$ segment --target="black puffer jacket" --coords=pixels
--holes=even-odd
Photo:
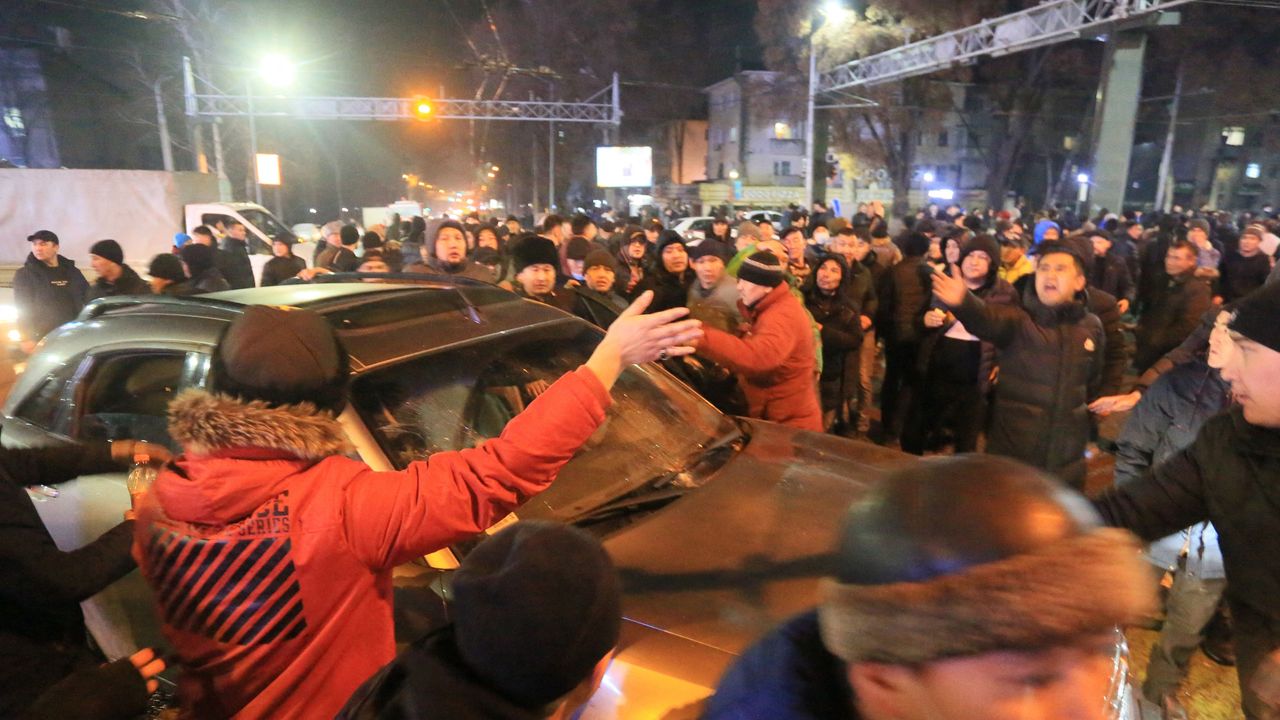
[[[999,360],[1001,369],[986,451],[1011,457],[1060,475],[1063,481],[1082,489],[1086,473],[1084,450],[1090,435],[1089,399],[1094,397],[1102,376],[1105,338],[1102,322],[1088,311],[1082,298],[1054,309],[1043,305],[1032,287],[1023,297],[1023,307],[1000,306],[986,303],[970,292],[964,303],[953,311],[968,331],[1000,348]]]
[[[1100,258],[1094,257],[1088,274],[1090,287],[1099,289],[1118,299],[1128,299],[1132,300],[1136,292],[1130,273],[1128,265],[1124,258],[1114,252],[1109,252]]]
[[[1201,429],[1193,444],[1144,474],[1140,480],[1111,488],[1093,501],[1107,524],[1128,529],[1149,542],[1209,519],[1218,531],[1228,582],[1226,593],[1235,618],[1264,619],[1264,625],[1280,629],[1280,534],[1276,510],[1280,505],[1280,429],[1258,427],[1247,422],[1238,406],[1209,420]]]
[[[222,239],[220,250],[216,255],[219,270],[233,289],[242,289],[255,287],[254,275],[249,254],[248,242],[229,237]]]
[[[637,296],[647,290],[654,291],[654,299],[645,313],[654,313],[686,306],[689,289],[696,277],[692,269],[687,269],[680,274],[671,273],[661,266],[660,260],[657,267],[637,284],[634,295]]]
[[[89,300],[93,300],[106,297],[137,295],[151,295],[152,291],[150,284],[145,281],[128,265],[121,265],[121,275],[114,282],[108,281],[103,277],[96,278],[90,289]]]
[[[24,339],[37,341],[62,324],[75,318],[87,301],[90,286],[73,261],[59,255],[57,267],[50,267],[29,253],[25,264],[13,276],[14,299],[18,310],[18,324]]]

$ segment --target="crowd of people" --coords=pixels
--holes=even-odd
[[[182,674],[178,696],[192,717],[569,717],[596,689],[618,640],[620,590],[615,572],[595,539],[558,526],[521,522],[480,544],[456,574],[453,621],[397,656],[392,638],[390,576],[395,565],[479,533],[548,484],[604,419],[612,384],[629,363],[661,361],[723,410],[807,430],[859,436],[915,454],[956,453],[960,457],[912,466],[883,480],[850,509],[818,607],[769,633],[732,666],[704,710],[707,718],[961,718],[1101,717],[1116,627],[1155,614],[1154,573],[1138,562],[1136,534],[1171,580],[1164,622],[1141,693],[1165,717],[1177,717],[1187,663],[1226,598],[1246,717],[1280,713],[1280,568],[1274,563],[1280,483],[1280,275],[1276,218],[1179,212],[1096,217],[930,209],[895,220],[872,202],[841,219],[819,204],[786,215],[784,227],[717,214],[703,238],[686,238],[658,222],[549,215],[528,233],[517,218],[395,222],[363,233],[351,224],[329,223],[310,263],[281,240],[255,283],[242,224],[200,228],[151,261],[148,283],[127,266],[119,243],[102,239],[89,252],[96,279],[89,284],[47,229],[30,235],[32,255],[14,280],[25,342],[35,342],[96,297],[160,293],[177,296],[314,279],[323,273],[417,273],[494,283],[599,324],[606,332],[588,363],[550,387],[496,438],[475,449],[435,455],[400,472],[375,472],[349,456],[337,417],[347,403],[348,358],[324,319],[306,312],[252,306],[230,326],[216,348],[208,390],[184,393],[170,408],[170,432],[184,452],[173,460],[159,447],[84,448],[81,456],[5,450],[0,465],[15,486],[51,483],[143,455],[166,465],[123,525],[76,554],[58,553],[28,503],[13,509],[26,543],[5,552],[30,559],[25,544],[45,548],[44,561],[9,563],[11,589],[45,578],[62,603],[38,638],[25,631],[19,653],[39,646],[62,671],[8,684],[2,707],[21,717],[121,717],[160,672],[153,652],[104,669],[61,645],[84,628],[74,604],[137,565],[150,584]],[[1100,416],[1133,411],[1116,442],[1116,482],[1087,504],[1080,498]],[[73,703],[102,693],[66,693],[62,682],[93,688],[128,686],[116,707],[87,710]],[[240,615],[221,602],[229,592],[268,609]],[[62,577],[62,554],[95,568]],[[30,593],[12,593],[13,616],[31,605]],[[217,597],[200,594],[231,573]]]

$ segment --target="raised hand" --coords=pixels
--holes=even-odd
[[[623,369],[629,365],[692,354],[695,350],[694,345],[702,336],[701,322],[696,320],[682,320],[689,312],[687,308],[677,308],[648,315],[643,314],[653,300],[653,291],[645,291],[610,325],[605,337],[597,347],[587,364],[607,388],[612,386]]]
[[[950,277],[934,267],[932,277],[933,293],[938,299],[949,307],[954,309],[962,304],[968,294],[968,290],[962,278],[959,267],[953,265]]]

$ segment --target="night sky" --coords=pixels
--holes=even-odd
[[[481,43],[489,39],[482,24],[483,0],[254,0],[188,0],[227,8],[209,45],[217,48],[211,63],[222,78],[239,77],[268,51],[287,53],[301,65],[294,93],[321,95],[382,96],[438,95],[441,85],[451,97],[471,97],[480,78],[478,72],[458,67],[474,57],[465,38]],[[349,206],[385,204],[401,191],[400,174],[413,171],[435,185],[463,185],[474,177],[465,122],[405,123],[260,121],[260,151],[281,153],[285,163],[285,220],[302,222],[309,206],[331,214],[340,206],[335,177],[342,178],[342,202]],[[706,112],[697,90],[730,74],[737,66],[758,67],[761,61],[752,26],[755,3],[751,0],[638,0],[627,9],[644,7],[641,20],[627,37],[609,37],[586,25],[562,29],[589,43],[627,43],[629,52],[652,53],[650,68],[638,70],[662,76],[637,76],[636,68],[624,68],[623,83],[669,83],[685,89],[660,90],[638,84],[624,87],[625,135],[643,132],[645,124],[676,112],[666,103],[654,103],[656,93],[678,93],[689,112]],[[182,49],[169,22],[128,18],[101,10],[153,10],[168,2],[156,0],[4,0],[0,15],[0,42],[39,35],[40,27],[56,25],[70,29],[74,53],[122,90],[139,96],[141,109],[149,96],[132,76],[125,60],[135,49],[148,67],[175,74]],[[545,124],[509,124],[493,133],[489,161],[503,165],[524,202],[530,173],[529,148],[547,133]],[[238,121],[228,121],[228,166],[234,179],[246,154]],[[499,27],[507,46],[537,47],[544,39],[518,33],[519,28]],[[180,83],[170,83],[175,132],[186,135],[179,111]],[[495,12],[505,3],[535,7],[558,0],[487,0]],[[180,170],[190,163],[189,154],[176,149]],[[148,159],[158,168],[158,149]],[[552,68],[570,74],[575,68]],[[683,69],[676,78],[670,68]]]

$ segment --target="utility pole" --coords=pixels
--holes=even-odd
[[[805,134],[804,195],[801,206],[808,209],[814,198],[815,152],[815,99],[818,83],[815,40],[818,20],[818,11],[814,10],[811,19],[809,38],[809,60]]]
[[[548,212],[555,212],[556,202],[555,173],[556,150],[555,152],[556,140],[556,126],[554,122],[549,123],[549,178],[548,201]]]
[[[253,92],[251,81],[246,80],[246,93],[248,105],[248,119],[250,147],[249,167],[246,185],[252,182],[253,195],[257,204],[262,205],[263,201],[261,185],[259,181],[257,170],[258,143]]]
[[[539,199],[539,190],[540,174],[538,164],[539,149],[536,147],[537,142],[535,133],[532,144],[531,165],[532,170],[531,175],[532,200],[531,211],[535,218],[540,206]]]
[[[1160,166],[1156,200],[1156,207],[1165,213],[1169,212],[1172,206],[1174,193],[1172,171],[1172,164],[1178,119],[1185,72],[1185,60],[1180,60],[1178,65],[1174,95],[1171,101],[1170,110],[1170,119]]]
[[[161,84],[161,80],[157,78],[153,84],[153,92],[157,115],[157,122],[160,139],[163,167],[166,172],[174,172],[174,163],[171,140],[164,103]]]

